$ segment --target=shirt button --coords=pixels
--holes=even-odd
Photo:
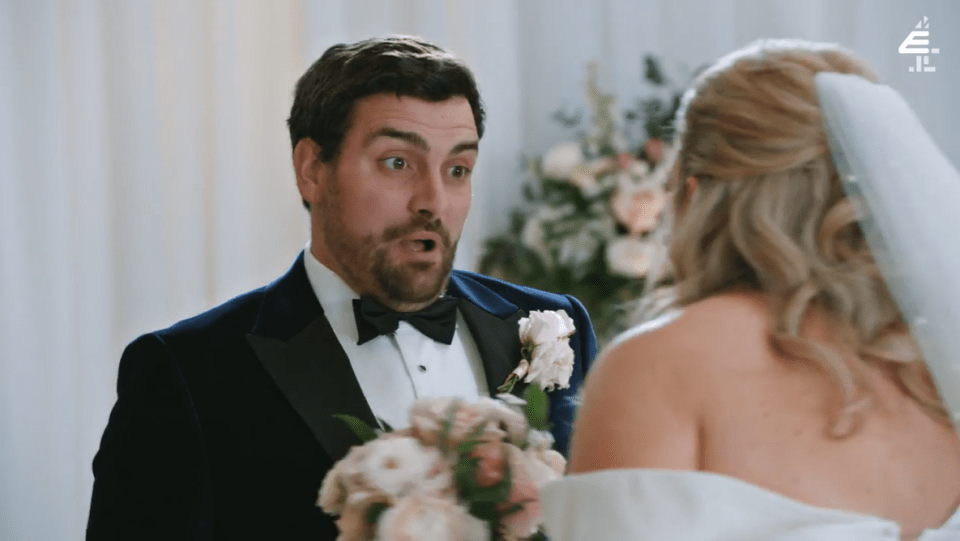
[[[420,372],[425,372],[427,371],[427,367],[423,365],[418,365],[418,368]]]

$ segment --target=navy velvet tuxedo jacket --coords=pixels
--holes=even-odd
[[[325,472],[354,445],[360,443],[333,414],[348,413],[376,424],[351,367],[310,286],[301,254],[291,269],[277,281],[164,330],[141,336],[127,347],[120,361],[117,399],[93,464],[95,479],[86,539],[240,540],[333,541],[337,535],[334,520],[314,504]],[[491,395],[521,359],[518,320],[532,310],[565,310],[578,328],[570,343],[577,357],[569,389],[551,392],[550,414],[558,450],[566,455],[575,406],[571,401],[597,348],[588,316],[577,299],[513,285],[474,273],[453,271],[446,294],[460,299],[459,308],[480,351]]]

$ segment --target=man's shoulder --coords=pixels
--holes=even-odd
[[[532,310],[556,310],[563,309],[569,312],[580,312],[584,310],[580,302],[571,295],[553,293],[526,286],[515,284],[493,277],[469,271],[455,270],[451,276],[451,286],[460,295],[480,304],[485,304],[508,309],[507,303],[515,309]]]
[[[186,336],[208,334],[214,332],[229,332],[229,329],[242,330],[249,330],[255,323],[267,286],[264,286],[236,296],[231,299],[191,317],[181,320],[166,328],[157,331],[153,333],[161,337]]]

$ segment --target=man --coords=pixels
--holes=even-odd
[[[298,82],[289,123],[298,188],[311,217],[311,241],[285,276],[270,284],[165,330],[142,336],[127,347],[120,362],[117,400],[93,465],[95,480],[87,539],[234,539],[335,540],[335,522],[314,505],[324,474],[358,441],[333,414],[351,414],[373,425],[384,421],[396,427],[406,425],[406,411],[416,397],[454,395],[468,398],[494,394],[521,359],[518,320],[532,310],[566,310],[578,329],[571,341],[577,359],[569,389],[551,394],[551,418],[558,449],[565,453],[573,414],[572,396],[597,348],[588,316],[576,299],[523,288],[451,267],[471,199],[471,173],[477,158],[484,114],[473,75],[462,62],[435,46],[413,38],[393,37],[331,47]]]

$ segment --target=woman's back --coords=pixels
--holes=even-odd
[[[765,302],[760,298],[746,295],[726,295],[689,306],[687,316],[677,320],[675,331],[691,336],[709,336],[711,332],[737,338],[726,351],[707,340],[698,341],[713,382],[707,391],[710,402],[703,419],[702,466],[704,470],[727,474],[817,506],[851,510],[889,518],[899,523],[907,534],[943,523],[960,504],[960,442],[953,427],[933,419],[901,389],[884,369],[848,354],[845,359],[863,367],[872,388],[871,405],[862,415],[862,423],[853,434],[845,438],[830,437],[828,429],[839,406],[838,391],[829,377],[809,361],[780,357],[768,344]],[[821,320],[811,315],[804,330],[812,337],[830,343],[829,333]]]
[[[657,468],[702,470],[728,475],[815,506],[848,510],[888,518],[900,524],[905,538],[944,522],[960,504],[960,442],[953,428],[927,415],[882,368],[848,355],[848,361],[863,366],[873,390],[871,406],[862,413],[862,425],[847,438],[834,438],[828,432],[840,403],[836,384],[811,361],[787,358],[774,350],[768,338],[768,305],[760,294],[728,293],[688,305],[677,319],[657,329],[625,338],[596,366],[591,376],[604,393],[633,396],[604,402],[598,411],[584,411],[576,441],[608,440],[611,456],[607,464],[586,464],[575,454],[572,458],[571,471],[613,468]],[[802,328],[802,335],[830,344],[830,332],[816,316],[810,316]],[[663,409],[630,422],[632,408]],[[613,435],[602,427],[603,421],[620,424]],[[594,461],[598,454],[586,452]]]

